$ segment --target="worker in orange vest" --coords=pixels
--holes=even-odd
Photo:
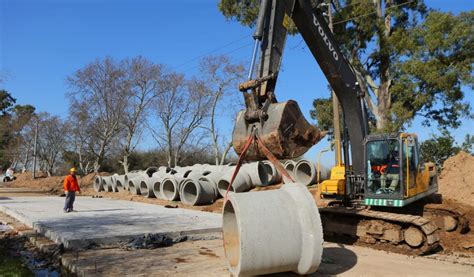
[[[80,187],[79,187],[76,175],[76,168],[72,168],[70,169],[70,173],[64,180],[64,190],[66,197],[66,199],[64,209],[64,213],[68,213],[73,211],[73,205],[75,200],[75,196],[76,192],[80,192]]]

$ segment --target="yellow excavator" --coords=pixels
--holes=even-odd
[[[421,161],[417,134],[402,133],[390,134],[369,134],[368,113],[364,94],[361,89],[351,65],[342,53],[318,5],[306,0],[262,0],[254,35],[255,43],[248,79],[238,87],[244,96],[246,109],[238,114],[233,134],[233,146],[237,154],[241,154],[249,136],[255,133],[270,151],[279,159],[292,159],[302,155],[311,147],[322,139],[325,133],[308,123],[295,101],[291,100],[281,103],[276,101],[275,90],[288,30],[292,21],[300,33],[335,93],[343,111],[343,132],[342,147],[344,159],[331,170],[331,178],[319,184],[322,194],[334,194],[341,197],[343,205],[321,210],[326,231],[340,232],[348,226],[357,237],[369,240],[389,241],[393,244],[408,244],[413,247],[426,249],[435,247],[439,240],[436,226],[430,219],[417,215],[407,214],[403,208],[417,201],[436,193],[438,189],[436,168],[433,163]],[[369,229],[354,228],[354,219],[358,222],[382,222],[396,232],[395,238],[387,239],[384,233],[373,236]],[[249,160],[265,160],[265,153],[256,144],[249,148],[245,157]],[[375,210],[376,205],[381,209]]]

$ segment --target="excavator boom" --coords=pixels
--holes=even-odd
[[[260,136],[269,149],[280,159],[290,159],[302,155],[312,146],[324,137],[324,133],[307,122],[296,103],[292,101],[277,103],[275,95],[275,89],[289,26],[294,23],[323,72],[341,104],[348,135],[345,150],[349,149],[349,140],[353,167],[351,171],[352,179],[361,179],[364,174],[364,152],[363,143],[368,131],[368,127],[364,102],[364,96],[360,91],[356,76],[350,65],[341,52],[319,8],[311,6],[312,1],[300,0],[262,0],[254,38],[260,45],[259,51],[260,57],[256,77],[240,85],[240,89],[244,94],[247,109],[239,114],[236,123],[233,134],[233,146],[237,153],[241,153],[248,136],[254,133]],[[262,152],[256,147],[251,147],[247,155],[248,159],[257,160],[265,158]],[[352,191],[348,182],[347,192]],[[250,78],[254,65],[252,64]]]

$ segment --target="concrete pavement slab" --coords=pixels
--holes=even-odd
[[[67,248],[86,248],[92,245],[112,245],[148,234],[159,234],[174,237],[183,236],[204,237],[221,232],[221,214],[219,214],[176,208],[166,208],[162,206],[135,202],[102,198],[76,197],[75,212],[63,213],[64,197],[10,197],[0,200],[0,211],[5,213],[26,224],[52,240],[62,244]]]

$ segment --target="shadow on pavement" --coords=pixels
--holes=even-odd
[[[323,255],[321,263],[317,272],[313,274],[306,276],[333,276],[341,274],[349,270],[354,267],[357,263],[358,259],[356,254],[352,250],[348,249],[342,244],[338,244],[338,247],[325,247],[323,251]],[[274,277],[279,276],[299,276],[298,274],[291,272],[286,272],[282,273],[263,275],[268,276]]]

